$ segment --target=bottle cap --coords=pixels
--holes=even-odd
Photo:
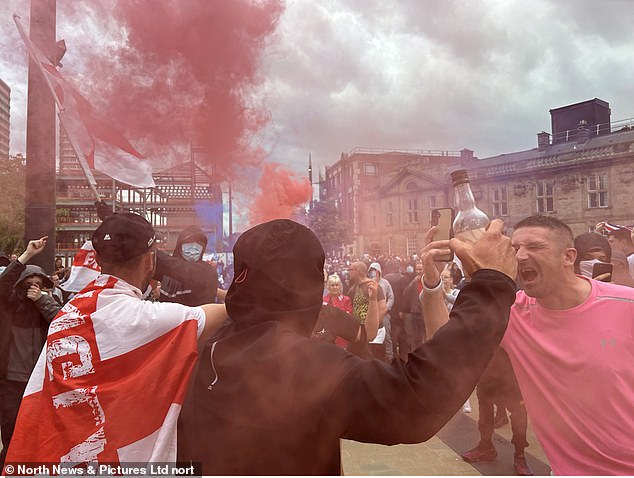
[[[468,172],[466,169],[459,169],[461,170],[456,170],[450,173],[452,182],[454,186],[456,186],[460,184],[469,183],[469,179]]]

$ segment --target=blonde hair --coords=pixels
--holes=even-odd
[[[329,284],[331,280],[335,283],[334,285],[342,286],[342,283],[340,278],[337,274],[333,274],[327,277],[327,285],[331,285]]]

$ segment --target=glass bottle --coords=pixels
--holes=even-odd
[[[451,172],[451,176],[454,192],[454,202],[457,212],[453,224],[453,228],[454,236],[464,241],[473,243],[484,234],[486,226],[490,223],[489,219],[485,213],[476,207],[474,197],[471,189],[467,170],[462,169]]]

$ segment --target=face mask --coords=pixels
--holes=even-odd
[[[413,273],[414,271],[414,270],[413,266],[407,266],[406,268],[406,272],[409,273]]]
[[[370,270],[372,271],[369,271],[368,276],[370,279],[375,279],[377,274],[378,273],[374,270]]]
[[[592,278],[593,272],[593,268],[595,264],[599,263],[599,264],[603,263],[603,262],[597,259],[592,259],[594,260],[590,260],[580,261],[580,270],[581,274],[585,277]]]
[[[190,262],[195,262],[201,259],[203,249],[201,245],[197,243],[186,243],[181,245],[181,252],[184,259]]]

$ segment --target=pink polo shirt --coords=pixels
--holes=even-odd
[[[524,398],[529,417],[554,473],[558,475],[634,475],[634,289],[627,287],[590,280],[592,287],[590,296],[579,306],[566,310],[544,309],[522,291],[518,292],[515,304],[512,308],[509,325],[502,343],[509,356]]]

